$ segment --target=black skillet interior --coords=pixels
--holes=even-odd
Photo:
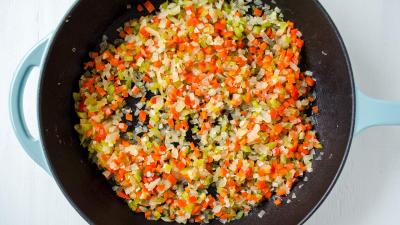
[[[164,222],[147,221],[142,214],[136,214],[130,211],[126,204],[116,196],[111,187],[94,165],[88,159],[87,150],[81,147],[73,125],[77,123],[73,105],[72,92],[77,90],[79,77],[82,73],[82,64],[87,57],[89,51],[95,49],[99,43],[103,34],[107,33],[111,37],[117,27],[121,26],[125,20],[145,14],[136,12],[136,4],[141,1],[123,0],[116,1],[102,0],[81,0],[74,6],[56,32],[42,71],[39,102],[40,131],[43,145],[54,177],[68,200],[90,224],[139,224],[168,224]],[[293,190],[297,196],[291,203],[276,207],[269,202],[263,204],[250,215],[230,224],[296,224],[304,222],[324,198],[336,179],[346,158],[352,136],[354,121],[354,87],[351,69],[347,54],[340,37],[334,25],[319,3],[315,0],[281,0],[276,3],[283,11],[285,18],[295,22],[296,26],[303,32],[305,47],[302,61],[303,67],[314,72],[317,82],[316,91],[320,113],[315,117],[317,130],[324,147],[322,159],[314,162],[314,172],[307,175],[308,182],[300,181]],[[267,212],[261,219],[256,214],[261,208]],[[154,4],[159,5],[163,0],[156,0]],[[220,223],[215,220],[212,224]]]

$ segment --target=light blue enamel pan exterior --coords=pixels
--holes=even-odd
[[[28,52],[16,69],[11,85],[9,99],[9,112],[12,125],[17,138],[24,150],[34,162],[44,169],[47,173],[51,174],[47,162],[40,140],[37,140],[32,137],[27,127],[23,113],[23,104],[22,100],[26,82],[33,67],[37,67],[41,69],[42,61],[46,54],[51,37],[50,35],[41,41]]]

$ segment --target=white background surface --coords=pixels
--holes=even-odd
[[[0,0],[0,41],[1,45],[0,58],[0,165],[0,225],[18,225],[22,224],[39,225],[48,225],[87,224],[68,203],[53,180],[27,157],[12,132],[8,114],[8,95],[10,82],[16,65],[23,56],[35,43],[53,30],[74,0]],[[400,174],[400,149],[399,145],[400,127],[380,127],[367,130],[354,138],[348,161],[340,178],[329,197],[306,224],[313,225],[323,224],[328,225],[371,225],[382,224],[389,225],[400,224]],[[332,17],[341,33],[345,42],[352,61],[356,82],[363,91],[372,96],[390,100],[400,100],[400,73],[399,69],[400,59],[400,0],[322,0],[321,2]],[[27,97],[28,101],[26,111],[33,135],[38,135],[35,126],[35,103],[34,99],[38,73],[28,81]]]

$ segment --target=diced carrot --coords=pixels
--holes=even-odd
[[[146,38],[150,36],[151,35],[147,32],[146,27],[143,26],[142,29],[141,27],[139,31],[142,36],[146,37]]]
[[[177,166],[177,168],[181,170],[181,169],[185,168],[186,165],[181,161],[179,161],[176,166]]]
[[[145,214],[145,218],[150,218],[152,215],[152,211],[148,210],[150,211],[146,211]]]
[[[112,57],[112,53],[108,50],[107,50],[103,52],[102,57],[104,59],[108,59]]]
[[[183,208],[184,207],[187,205],[186,201],[182,199],[179,199],[177,202],[179,207]]]
[[[221,30],[221,31],[225,29],[226,24],[226,20],[225,23],[219,22],[215,23],[214,28],[217,30]]]
[[[99,56],[99,53],[97,52],[89,52],[90,59],[91,58],[93,59]]]
[[[118,191],[116,192],[118,196],[124,199],[128,200],[131,198],[129,196],[122,191]]]
[[[105,96],[107,93],[104,89],[99,86],[96,86],[96,90],[99,95],[101,96]]]
[[[127,147],[131,145],[129,141],[125,140],[122,141],[123,146]]]
[[[177,181],[175,177],[174,176],[170,174],[167,178],[169,182],[173,185],[176,184]]]
[[[150,77],[146,75],[145,74],[142,78],[143,81],[147,82],[151,82],[152,81]]]
[[[159,60],[155,62],[153,62],[153,65],[158,68],[161,67],[162,64],[160,60]]]
[[[226,176],[228,171],[224,168],[222,166],[220,169],[221,176],[224,177]]]
[[[255,8],[253,11],[253,15],[256,16],[261,16],[263,12],[263,11],[258,8]]]
[[[278,198],[277,198],[274,200],[274,204],[278,206],[282,203],[282,200]]]
[[[287,23],[288,27],[293,28],[294,27],[294,23],[290,21],[287,21]]]
[[[276,192],[277,195],[280,196],[286,195],[286,190],[285,186],[280,186]]]
[[[134,50],[135,48],[135,44],[133,43],[126,43],[125,46],[126,49],[130,50]]]
[[[96,62],[95,68],[96,66],[96,70],[101,71],[103,71],[105,67],[105,64],[101,62],[97,63]]]
[[[124,29],[125,33],[128,34],[132,34],[133,33],[133,29],[129,26],[125,26]]]
[[[124,31],[120,31],[119,34],[120,39],[121,38],[125,38],[126,37],[126,33]]]
[[[138,94],[140,91],[140,89],[135,85],[132,89],[132,93],[134,94]]]
[[[171,118],[169,119],[168,120],[168,125],[171,127],[175,127],[174,122],[172,118]]]
[[[304,41],[300,39],[296,39],[296,45],[298,48],[302,48],[304,44]]]
[[[158,186],[157,184],[156,190],[159,192],[161,192],[165,190],[165,185],[163,184],[159,184]]]
[[[126,69],[124,68],[126,68],[124,64],[119,64],[117,67],[118,71],[122,71]]]
[[[154,5],[149,1],[146,1],[144,4],[144,6],[149,13],[152,13],[155,9]]]
[[[268,190],[267,189],[264,193],[264,197],[267,199],[270,199],[272,197],[272,193]]]
[[[145,122],[147,115],[147,113],[143,110],[142,109],[139,113],[139,121],[144,122]]]
[[[258,181],[257,183],[257,187],[262,190],[263,189],[267,187],[266,183],[264,182],[266,181]]]
[[[94,63],[93,61],[89,61],[89,62],[84,63],[84,68],[85,70],[93,68],[95,64]]]
[[[315,83],[314,79],[310,78],[312,77],[307,76],[305,80],[308,86],[310,86],[310,87],[315,85]]]
[[[189,198],[189,202],[192,203],[196,202],[197,201],[197,197],[195,196],[190,196]]]
[[[202,206],[200,205],[196,205],[193,209],[191,213],[193,215],[195,215],[201,212]],[[201,221],[201,217],[196,217],[197,221],[195,222],[199,222]]]
[[[319,110],[318,106],[314,106],[313,105],[312,110],[314,113],[318,113],[319,111]]]
[[[126,120],[129,121],[133,121],[133,117],[131,113],[127,113],[125,116]]]
[[[140,4],[137,5],[137,10],[140,12],[142,12],[144,9],[142,5]]]
[[[124,123],[120,123],[119,122],[118,127],[120,130],[120,131],[125,132],[127,131],[128,125]]]
[[[113,58],[110,59],[110,63],[112,67],[113,65],[115,67],[119,65],[119,60],[113,57]]]

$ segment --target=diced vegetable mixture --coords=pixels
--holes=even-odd
[[[120,38],[112,43],[105,41],[101,43],[99,52],[91,52],[89,61],[84,64],[85,71],[79,82],[79,92],[74,94],[76,111],[81,121],[75,127],[79,134],[82,145],[88,148],[91,158],[96,162],[106,178],[114,182],[116,194],[125,200],[133,211],[142,212],[147,219],[181,222],[208,222],[214,218],[225,222],[243,217],[262,201],[271,200],[277,205],[281,204],[281,197],[288,195],[294,183],[308,171],[312,170],[313,151],[322,147],[316,136],[308,111],[318,112],[318,108],[312,105],[315,99],[311,91],[316,82],[310,71],[302,72],[299,68],[300,52],[304,44],[299,30],[295,28],[293,22],[284,20],[278,8],[272,9],[260,2],[209,0],[175,0],[171,3],[165,2],[157,12],[150,1],[135,8],[140,11],[145,10],[156,13],[129,21],[118,30]]]

